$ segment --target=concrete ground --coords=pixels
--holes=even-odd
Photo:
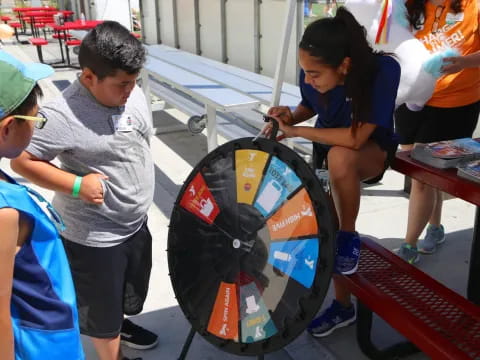
[[[185,128],[175,132],[156,136],[151,140],[155,163],[156,183],[154,202],[149,212],[149,224],[154,240],[153,267],[149,293],[143,313],[133,317],[135,322],[157,333],[160,339],[159,347],[146,351],[135,351],[125,348],[125,354],[132,357],[140,356],[145,360],[177,360],[190,327],[177,303],[170,283],[166,252],[169,218],[178,190],[193,167],[206,153],[206,137],[202,135],[193,136]],[[475,206],[457,199],[448,199],[444,205],[443,223],[448,233],[446,243],[433,255],[422,257],[418,267],[464,296],[466,291],[470,246]],[[360,212],[357,223],[359,232],[374,238],[385,247],[391,249],[398,248],[403,239],[406,227],[408,199],[403,192],[403,176],[389,169],[381,183],[363,188]],[[265,357],[270,360],[367,359],[359,350],[355,336],[355,327],[351,326],[337,331],[325,339],[317,340],[305,333],[285,348]],[[239,359],[246,358],[227,354],[208,343],[197,335],[194,340],[187,359],[205,360],[222,359]],[[42,81],[46,101],[58,95],[59,91],[75,79],[76,71],[69,69],[59,69],[51,79]],[[24,61],[37,61],[35,49],[31,46],[6,42],[3,49]],[[175,110],[155,113],[154,123],[157,127],[186,123],[186,116]],[[375,320],[374,334],[379,344],[386,345],[398,339],[398,335],[380,320]],[[58,43],[49,44],[45,56],[46,60],[58,57]],[[88,360],[98,359],[88,339],[84,338],[84,347]],[[0,167],[10,173],[8,160],[1,160]],[[407,359],[426,359],[426,355],[418,354]],[[332,297],[331,290],[323,303],[328,306]],[[41,190],[48,198],[52,195],[49,191]]]

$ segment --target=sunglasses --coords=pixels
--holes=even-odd
[[[44,198],[41,194],[34,190],[30,188],[25,186],[26,189],[28,193],[35,197],[40,203],[45,203],[46,208],[54,221],[54,224],[59,232],[61,232],[65,230],[66,226],[61,216],[55,209],[51,203]]]
[[[47,119],[43,117],[33,116],[17,115],[13,115],[14,118],[24,120],[30,121],[34,121],[35,123],[35,128],[39,129],[43,129],[46,123],[47,123]]]
[[[438,30],[438,29],[440,18],[445,8],[446,7],[442,5],[438,5],[436,8],[434,21],[432,25],[431,32],[431,33],[435,34]]]

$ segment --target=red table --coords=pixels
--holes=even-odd
[[[26,26],[22,14],[23,13],[31,11],[58,11],[58,9],[53,7],[47,6],[43,6],[45,7],[21,7],[13,8],[13,11],[17,13],[17,16],[22,25],[23,31],[23,33],[26,33]]]
[[[93,28],[102,23],[103,23],[103,20],[85,20],[87,21],[75,20],[77,21],[70,22],[66,22],[62,25],[54,25],[53,28],[55,31],[59,31],[80,30],[89,30]]]
[[[85,21],[77,20],[72,22],[66,22],[62,25],[53,25],[52,27],[55,32],[59,35],[58,38],[62,58],[62,62],[65,62],[63,52],[62,38],[61,34],[63,34],[64,39],[67,40],[67,32],[70,30],[89,30],[104,22],[101,20],[87,20]],[[69,67],[69,57],[68,48],[66,48],[67,62],[67,67]],[[61,67],[60,65],[55,67]]]
[[[467,298],[478,305],[480,305],[480,184],[458,177],[456,173],[456,169],[438,169],[422,163],[415,160],[410,157],[410,151],[397,152],[396,158],[391,167],[397,171],[436,188],[473,204],[477,206],[471,250],[470,258],[469,275],[467,289]]]

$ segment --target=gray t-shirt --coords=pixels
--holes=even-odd
[[[149,146],[152,133],[151,118],[144,94],[138,86],[134,88],[125,106],[110,108],[99,104],[91,94],[77,79],[60,97],[42,107],[40,111],[49,121],[42,130],[36,130],[27,151],[38,158],[48,161],[58,158],[63,170],[82,176],[92,173],[102,173],[110,178],[103,181],[104,195],[104,203],[100,205],[88,204],[78,198],[57,192],[52,203],[62,216],[67,228],[61,235],[74,242],[93,247],[106,247],[118,245],[138,230],[146,218],[147,212],[153,200],[154,184],[154,168]],[[120,129],[115,127],[120,116],[122,125]]]

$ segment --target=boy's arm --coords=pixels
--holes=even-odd
[[[76,177],[75,175],[60,169],[49,162],[44,161],[25,151],[24,150],[18,158],[11,160],[11,166],[14,171],[34,183],[44,188],[68,194],[72,194],[72,190]]]
[[[47,189],[71,195],[76,179],[76,175],[60,169],[48,161],[44,161],[25,151],[23,151],[21,155],[15,159],[11,161],[11,166],[14,171],[29,180],[33,183]],[[103,189],[101,180],[108,180],[107,176],[96,173],[92,173],[82,177],[81,185],[79,195],[80,199],[88,203],[99,205],[103,203],[104,199]]]
[[[0,335],[0,359],[10,360],[14,360],[14,342],[11,316],[10,312],[13,276],[14,261],[15,257],[19,231],[19,212],[10,208],[2,208],[0,211],[0,229],[2,229],[2,235],[0,243]]]

